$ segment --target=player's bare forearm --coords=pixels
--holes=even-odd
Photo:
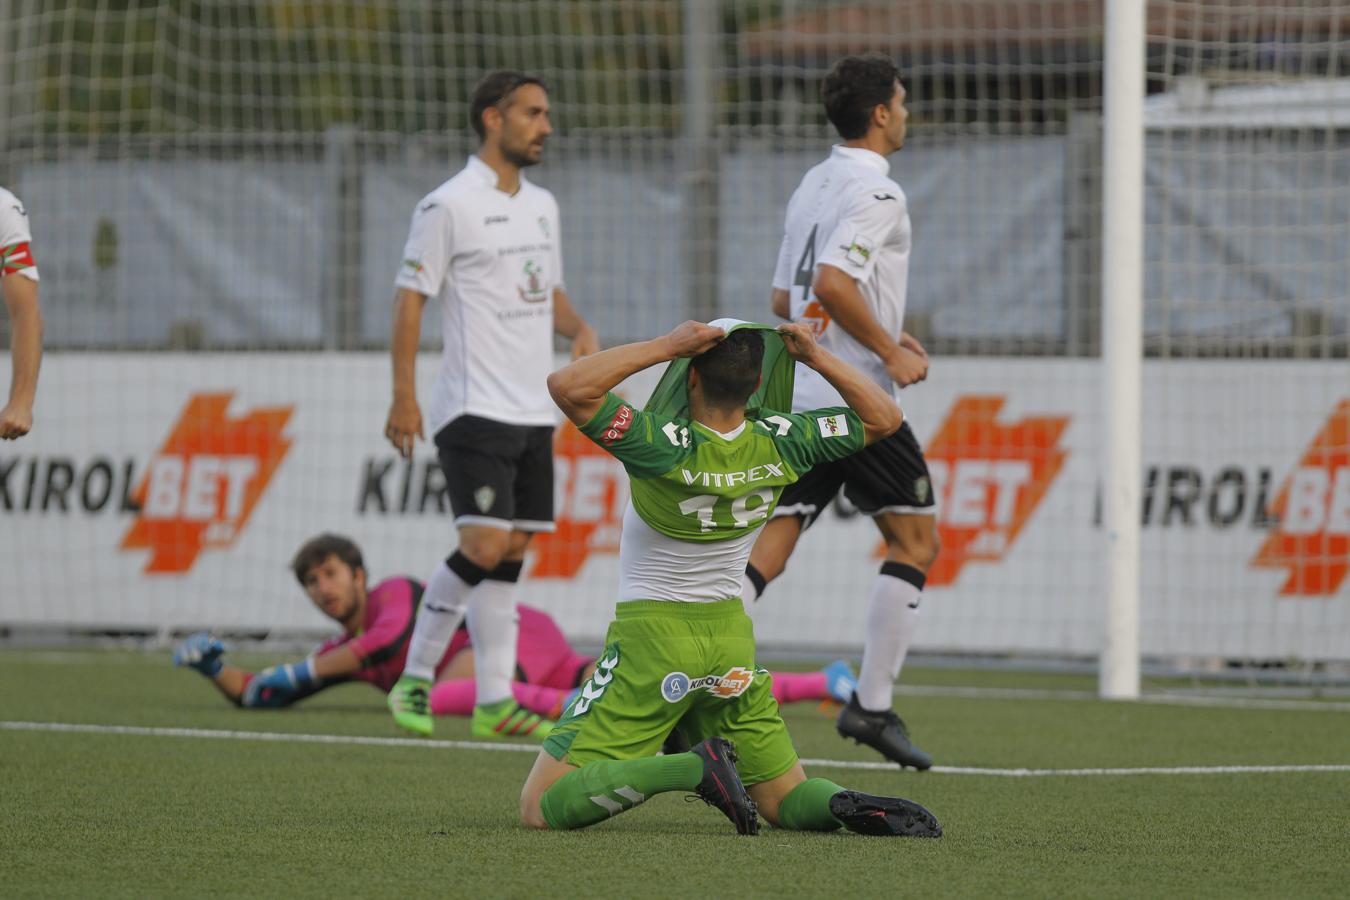
[[[912,337],[908,339],[908,347],[903,335],[899,340],[885,331],[873,315],[855,280],[842,270],[827,264],[820,264],[813,290],[832,320],[882,361],[890,378],[903,388],[923,381],[927,376],[929,363],[927,355]]]
[[[844,401],[859,417],[864,425],[866,443],[871,443],[889,436],[899,429],[904,420],[903,413],[890,394],[857,369],[828,351],[822,351],[821,357],[811,366],[824,377],[840,394]]]
[[[887,333],[872,313],[855,279],[842,270],[823,262],[818,268],[812,291],[834,323],[841,327],[858,342],[883,360],[889,359],[898,349],[896,336]]]
[[[414,440],[424,438],[421,414],[416,397],[416,359],[420,337],[421,315],[427,296],[405,288],[400,288],[397,293],[391,339],[391,352],[393,372],[393,396],[384,434],[404,459],[412,459]]]
[[[253,675],[246,670],[232,666],[228,664],[224,664],[212,680],[219,691],[232,702],[239,703],[248,680]]]
[[[664,337],[619,346],[576,360],[549,376],[547,384],[551,396],[567,417],[578,425],[585,424],[598,412],[608,392],[632,375],[651,366],[677,358],[695,356],[710,348],[725,335],[724,329],[690,321],[682,324]]]
[[[24,275],[14,274],[4,277],[0,283],[9,315],[11,332],[12,376],[9,398],[11,404],[21,404],[30,409],[35,397],[42,350],[42,336],[43,326],[38,293],[38,284]]]
[[[576,424],[581,425],[589,421],[601,407],[608,392],[630,376],[651,366],[674,358],[664,344],[664,339],[657,339],[623,345],[580,358],[550,375],[547,384],[551,397],[567,417]]]
[[[789,323],[778,328],[790,355],[796,360],[820,373],[840,394],[846,405],[852,409],[863,422],[865,443],[869,444],[892,434],[903,424],[903,414],[891,395],[871,379],[818,344],[811,329],[801,323]]]
[[[416,397],[415,374],[416,358],[420,342],[421,322],[426,296],[406,288],[401,288],[397,291],[391,339],[391,353],[393,368],[393,392],[396,400],[402,397],[415,401]]]
[[[599,350],[598,336],[594,329],[580,314],[572,303],[566,291],[557,288],[554,293],[554,329],[555,333],[572,341],[572,358],[575,359],[595,353]]]
[[[790,295],[789,291],[776,288],[772,290],[770,307],[775,316],[784,319],[790,319]]]

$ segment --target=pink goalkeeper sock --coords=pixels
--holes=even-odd
[[[472,716],[476,692],[475,679],[455,679],[436,684],[429,695],[432,714],[443,716]],[[514,697],[519,704],[532,712],[548,717],[556,718],[561,713],[561,703],[569,691],[517,682],[511,684]]]
[[[806,700],[822,700],[830,698],[825,674],[821,672],[800,673],[796,672],[772,672],[772,691],[775,698],[780,704]]]
[[[534,713],[553,719],[560,718],[562,711],[562,704],[569,691],[557,688],[518,682],[513,682],[512,688],[515,699],[520,705]]]

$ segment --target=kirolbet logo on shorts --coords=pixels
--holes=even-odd
[[[293,442],[282,433],[294,409],[290,406],[259,409],[238,418],[226,416],[232,393],[193,394],[166,440],[152,460],[133,498],[141,509],[121,543],[122,549],[150,549],[150,557],[144,570],[149,573],[186,573],[203,549],[228,547],[238,536]]]
[[[681,702],[691,691],[704,690],[719,698],[730,699],[741,695],[749,688],[754,679],[755,671],[744,667],[734,667],[722,675],[709,675],[691,679],[684,672],[672,672],[666,675],[661,684],[662,697],[668,702],[673,703]]]

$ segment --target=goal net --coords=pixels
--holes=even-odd
[[[239,632],[323,630],[325,622],[298,592],[286,564],[303,539],[328,529],[360,542],[372,577],[427,574],[455,545],[442,476],[429,443],[405,464],[381,438],[388,402],[392,282],[415,201],[459,169],[476,144],[467,125],[471,86],[492,68],[523,68],[547,80],[557,130],[532,177],[559,197],[568,292],[608,345],[654,335],[689,317],[770,320],[769,289],[788,194],[835,140],[818,101],[821,78],[843,53],[882,51],[899,62],[909,97],[910,137],[890,169],[906,192],[914,228],[907,327],[933,354],[929,380],[898,395],[928,457],[943,549],[927,580],[919,651],[1092,657],[1101,645],[1103,576],[1100,518],[1100,239],[1103,28],[1101,4],[1071,0],[728,0],[253,2],[17,0],[0,24],[0,183],[22,198],[32,222],[48,344],[32,435],[0,448],[0,625],[142,632],[207,626]],[[1350,101],[1350,3],[1150,2],[1147,41],[1142,654],[1175,660],[1350,660]],[[522,600],[551,611],[578,640],[598,642],[612,609],[625,485],[620,467],[568,427],[557,433],[557,532],[536,543]],[[868,592],[883,557],[877,529],[841,500],[809,532],[755,614],[763,643],[826,652],[860,647]],[[426,315],[418,380],[424,402],[437,366],[439,315]],[[654,373],[627,386],[636,400],[654,383]]]

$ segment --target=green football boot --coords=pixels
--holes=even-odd
[[[495,704],[475,706],[472,718],[471,735],[476,738],[507,739],[521,737],[529,737],[541,741],[547,737],[553,728],[553,722],[520,706],[514,699],[507,699]]]
[[[388,695],[387,702],[396,724],[405,730],[424,736],[430,736],[433,731],[433,722],[429,705],[429,693],[432,685],[429,680],[402,675]]]

